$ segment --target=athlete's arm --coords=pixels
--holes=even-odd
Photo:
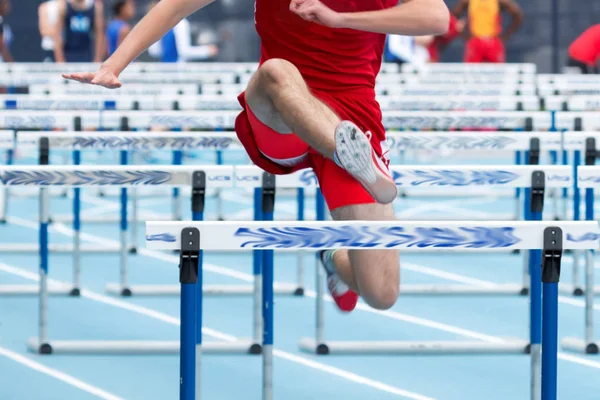
[[[522,22],[523,18],[523,12],[519,5],[515,1],[511,0],[500,0],[500,5],[502,9],[508,13],[511,17],[511,23],[507,29],[502,33],[501,38],[504,41],[508,40],[519,28]]]
[[[291,11],[297,14],[304,19],[335,28],[346,28],[371,32],[390,34],[415,36],[444,34],[447,30],[449,25],[449,12],[443,0],[404,0],[400,6],[385,9],[372,11],[348,13],[339,13],[330,9],[318,0],[292,0],[290,6]]]
[[[9,50],[4,41],[4,36],[2,26],[0,23],[0,55],[1,55],[4,62],[13,62],[14,60]]]
[[[43,2],[38,8],[38,27],[41,37],[51,36],[52,32],[48,20],[47,6],[48,6],[47,2]]]
[[[63,45],[63,39],[64,23],[66,11],[66,1],[58,1],[58,16],[54,30],[54,58],[57,63],[65,62],[65,59]]]
[[[185,17],[212,2],[214,0],[162,0],[134,27],[114,53],[103,64],[98,72],[79,73],[73,74],[64,74],[63,77],[85,83],[97,84],[109,88],[117,88],[122,86],[117,77],[125,68],[132,61],[152,44],[156,42]]]
[[[198,60],[204,60],[213,57],[217,54],[218,50],[215,45],[193,46],[191,42],[191,31],[189,22],[184,18],[181,22],[176,25],[174,29],[174,33],[177,46],[177,52],[179,57],[179,61]]]
[[[459,0],[459,1],[455,6],[452,11],[452,14],[458,19],[460,19],[465,12],[467,11],[469,4],[469,0]],[[465,28],[463,25],[463,29],[458,33],[463,39],[468,40],[470,36],[470,33],[468,29],[464,29]]]
[[[105,39],[105,29],[104,16],[103,3],[100,1],[96,1],[94,10],[95,14],[94,30],[95,42],[95,51],[94,62],[102,62],[106,54]]]
[[[452,10],[452,14],[457,18],[461,18],[467,9],[469,4],[469,0],[459,0],[455,6]]]

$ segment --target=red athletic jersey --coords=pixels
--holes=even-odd
[[[257,31],[261,38],[262,63],[267,59],[278,58],[288,60],[298,68],[310,88],[314,91],[365,93],[374,97],[374,89],[376,77],[380,69],[385,41],[385,35],[346,29],[334,29],[303,20],[289,10],[290,0],[255,0],[255,21]],[[397,0],[320,0],[326,5],[337,12],[353,12],[377,10],[393,7],[397,4]]]
[[[591,66],[595,66],[600,58],[600,23],[589,28],[576,39],[569,47],[569,56],[573,59],[584,63]]]

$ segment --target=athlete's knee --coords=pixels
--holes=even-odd
[[[280,87],[288,85],[300,75],[298,69],[291,63],[283,59],[278,59],[276,58],[265,61],[258,70],[260,75],[261,80],[266,87]]]
[[[397,255],[388,257],[384,257],[369,267],[369,277],[361,285],[359,282],[359,288],[361,295],[367,304],[376,309],[383,310],[391,308],[397,301],[399,294],[399,261]]]
[[[395,284],[391,282],[385,283],[374,288],[368,293],[364,293],[363,294],[361,290],[361,295],[367,304],[373,308],[380,310],[386,310],[392,308],[395,304],[398,298],[399,294],[399,284]]]

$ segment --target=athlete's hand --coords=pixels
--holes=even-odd
[[[305,20],[317,23],[328,27],[337,28],[343,27],[343,16],[342,14],[332,10],[318,0],[291,0],[290,5],[290,11],[296,14]]]
[[[117,76],[111,71],[107,67],[101,66],[97,72],[86,72],[66,74],[62,74],[63,78],[76,81],[82,83],[86,83],[101,86],[109,89],[113,89],[120,88],[122,85]]]

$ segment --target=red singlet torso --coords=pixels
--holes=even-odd
[[[345,29],[333,29],[303,20],[289,10],[290,0],[255,0],[255,18],[256,28],[262,42],[262,61],[273,58],[281,58],[291,62],[298,68],[312,91],[320,91],[368,94],[374,96],[375,79],[380,69],[386,35]],[[397,0],[320,0],[326,5],[337,12],[354,12],[376,10],[393,7],[397,4]]]

